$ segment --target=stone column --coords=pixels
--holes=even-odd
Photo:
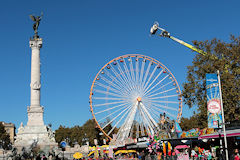
[[[42,46],[42,39],[40,38],[33,38],[35,39],[31,39],[29,43],[32,50],[31,59],[31,82],[30,86],[31,90],[31,94],[30,107],[28,107],[28,121],[27,125],[29,126],[33,125],[34,126],[44,125],[43,118],[43,108],[40,104],[40,90],[41,86],[40,71],[40,50]]]

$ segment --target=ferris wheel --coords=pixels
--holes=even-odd
[[[129,137],[135,138],[158,132],[160,130],[159,126],[160,114],[166,114],[171,119],[179,122],[182,114],[182,101],[180,88],[175,78],[168,68],[158,61],[150,57],[137,54],[128,54],[115,58],[103,66],[94,78],[90,92],[89,101],[93,117],[99,129],[111,140],[113,134],[115,134],[118,140],[123,140]]]

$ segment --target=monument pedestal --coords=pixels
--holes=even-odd
[[[39,125],[23,126],[22,123],[20,127],[19,127],[14,146],[20,149],[23,147],[28,148],[33,144],[36,143],[39,147],[43,149],[47,148],[51,149],[52,148],[57,147],[57,142],[56,144],[54,134],[50,128],[44,125]]]
[[[28,148],[32,145],[35,144],[39,146],[42,149],[57,147],[57,143],[55,142],[55,138],[54,134],[51,129],[51,128],[44,125],[43,116],[44,110],[42,106],[40,104],[40,90],[41,86],[40,71],[40,49],[42,46],[42,38],[38,38],[34,37],[36,38],[30,40],[30,46],[32,50],[31,65],[31,82],[30,86],[31,90],[31,100],[30,104],[32,104],[27,108],[28,116],[28,121],[26,126],[23,126],[22,122],[20,127],[19,127],[15,142],[14,141],[14,146],[20,149],[23,147]]]

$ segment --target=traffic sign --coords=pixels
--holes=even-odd
[[[62,148],[65,148],[67,144],[65,141],[62,141],[60,144],[61,149]]]

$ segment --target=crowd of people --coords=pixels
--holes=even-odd
[[[171,151],[171,154],[164,155],[162,152],[153,153],[149,153],[144,151],[128,154],[120,154],[114,157],[115,158],[110,158],[106,156],[102,158],[82,158],[79,160],[225,160],[224,156],[222,156],[216,155],[216,153],[209,150],[204,150],[206,149],[202,148],[195,146],[197,147],[195,147],[191,149],[174,149],[172,153]],[[237,149],[235,149],[233,153],[229,158],[229,160],[240,160],[239,150]]]

